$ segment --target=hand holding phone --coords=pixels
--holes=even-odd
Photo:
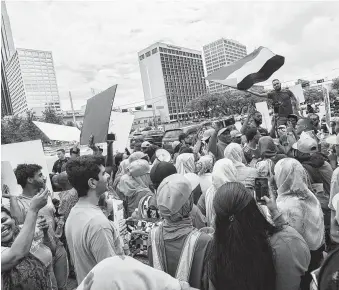
[[[258,204],[266,204],[266,202],[264,198],[266,195],[266,197],[270,197],[269,192],[268,178],[255,178],[255,192],[256,200]]]

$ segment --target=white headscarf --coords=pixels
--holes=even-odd
[[[278,208],[292,227],[295,228],[304,239],[312,251],[317,250],[324,242],[324,221],[323,214],[320,203],[313,193],[309,189],[307,185],[307,174],[301,164],[296,159],[288,158],[284,158],[277,163],[275,167],[275,177],[278,190],[277,204]]]
[[[217,161],[214,166],[212,174],[212,186],[207,190],[206,195],[205,201],[206,205],[206,217],[208,226],[212,226],[214,221],[215,215],[213,204],[214,197],[217,190],[224,184],[230,182],[237,182],[237,171],[233,163],[230,159],[225,158]]]
[[[182,154],[181,154],[177,157],[175,167],[176,165],[177,173],[179,174],[195,173],[195,169],[194,154],[192,153],[184,153]]]
[[[90,272],[94,274],[93,279],[93,283],[90,289],[93,290],[132,290],[136,289],[143,290],[169,290],[194,289],[189,287],[188,283],[179,281],[168,274],[162,271],[155,269],[144,264],[131,257],[127,256],[122,257],[120,256],[114,256],[103,260],[94,267]],[[87,276],[78,287],[77,290],[83,290],[85,281],[88,276],[93,274],[88,274]]]
[[[230,159],[233,163],[235,167],[241,167],[245,166],[244,161],[245,163],[245,158],[241,145],[236,143],[231,143],[225,148],[224,153],[224,157]]]

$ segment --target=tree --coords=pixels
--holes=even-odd
[[[1,120],[1,143],[6,144],[40,139],[45,142],[48,141],[47,137],[41,132],[33,122],[36,118],[33,112],[29,111],[26,113],[26,117],[13,116],[7,117]]]
[[[323,101],[323,93],[322,89],[314,88],[309,88],[304,90],[304,95],[306,103],[309,103],[314,104],[314,103]]]
[[[58,124],[62,125],[63,123],[63,121],[62,116],[58,115],[56,111],[53,107],[50,106],[45,108],[45,111],[43,111],[43,116],[42,121],[47,123]]]
[[[338,93],[339,91],[339,77],[336,78],[331,81],[333,81],[332,85],[332,89],[337,91]]]

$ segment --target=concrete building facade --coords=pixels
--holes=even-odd
[[[46,107],[53,107],[57,112],[61,113],[60,102],[55,71],[53,61],[52,52],[18,48],[7,64],[6,67],[6,71],[13,110],[13,114],[22,114],[29,110],[33,110],[37,116],[41,116]]]
[[[11,29],[10,22],[6,7],[5,1],[1,1],[1,112],[2,116],[8,115],[12,115],[13,112],[10,95],[7,78],[6,74],[5,67],[8,61],[15,52],[14,42]]]
[[[138,53],[140,69],[145,101],[146,105],[152,105],[155,110],[159,112],[160,116],[162,122],[169,122],[190,116],[194,113],[186,111],[186,104],[193,99],[197,98],[207,92],[204,76],[202,53],[199,51],[158,42],[146,48]]]
[[[222,38],[204,46],[203,47],[203,52],[206,71],[207,75],[222,67],[230,64],[242,58],[247,55],[246,46],[234,40]],[[214,82],[209,82],[208,89],[211,94],[222,93],[229,89],[228,87]]]

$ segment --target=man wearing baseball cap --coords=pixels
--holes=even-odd
[[[148,246],[148,254],[150,265],[159,270],[161,270],[180,280],[188,282],[194,288],[202,289],[206,257],[211,244],[212,239],[209,235],[199,231],[193,227],[192,222],[189,216],[193,206],[192,189],[191,185],[188,179],[179,174],[173,174],[164,179],[159,186],[157,193],[157,203],[160,215],[164,218],[164,222],[158,227],[152,229]]]
[[[242,134],[237,130],[232,130],[230,133],[232,141],[232,143],[236,143],[241,144],[241,140]]]
[[[155,158],[155,153],[158,148],[156,145],[152,145],[150,142],[146,141],[144,141],[141,145],[141,151],[146,154],[148,155],[150,161],[154,160]]]

